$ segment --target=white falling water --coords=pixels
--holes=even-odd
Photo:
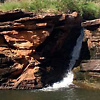
[[[69,67],[69,71],[71,71],[76,62],[76,59],[77,61],[80,55],[80,52],[81,48],[84,35],[84,29],[82,27],[81,32],[81,33],[76,42],[76,44],[73,49],[73,51],[71,55],[72,59],[70,60]]]
[[[72,83],[73,79],[73,73],[72,72],[68,72],[65,76],[61,82],[57,82],[53,84],[53,85],[46,88],[43,88],[42,91],[55,91],[60,89],[61,88],[68,88],[69,86],[70,85],[74,83]]]
[[[72,83],[73,85],[72,81],[73,83],[73,75],[72,71],[71,71],[76,62],[76,61],[79,57],[82,43],[84,34],[83,30],[82,28],[81,33],[76,42],[76,44],[73,49],[73,51],[71,55],[72,59],[70,60],[69,67],[69,72],[66,73],[62,81],[54,83],[53,85],[46,88],[41,89],[44,91],[48,91],[57,90],[61,88],[68,88]]]

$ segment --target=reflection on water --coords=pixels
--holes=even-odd
[[[0,100],[100,100],[100,90],[90,90],[80,89],[66,88],[67,89],[62,89],[55,91],[41,91],[25,90],[1,90],[0,93]]]

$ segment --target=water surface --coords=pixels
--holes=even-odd
[[[67,89],[62,89],[55,91],[41,91],[25,90],[0,90],[0,100],[100,100],[100,90],[93,90],[81,89],[69,88],[65,88]]]

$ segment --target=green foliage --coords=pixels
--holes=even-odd
[[[79,12],[81,16],[85,19],[89,19],[100,18],[100,0],[98,3],[98,0],[63,0],[63,6],[64,4],[63,11],[67,12],[67,11],[71,12],[75,11]]]
[[[32,0],[32,1],[29,6],[29,10],[28,8],[29,11],[41,12],[45,11],[44,12],[48,10],[52,11],[56,11],[56,12],[60,10],[61,9],[60,2],[57,1],[59,0],[40,0],[42,1],[38,0]]]
[[[46,1],[47,1],[48,4],[48,0],[41,0],[42,1],[38,0],[35,0],[33,1],[29,4],[29,9],[28,10],[32,11],[39,12],[46,8],[47,6]]]
[[[0,5],[0,10],[5,10],[3,11],[10,10],[18,8],[18,4],[14,2],[8,2]],[[15,4],[14,5],[14,3],[15,3]]]
[[[49,12],[47,11],[51,12],[56,13],[54,12],[59,13],[57,12],[66,13],[70,13],[74,11],[75,11],[79,12],[82,17],[83,15],[83,18],[88,19],[99,18],[100,16],[100,1],[98,0],[19,0],[21,1],[15,0],[12,0],[8,1],[4,2],[6,3],[0,4],[0,10],[4,10],[4,11],[8,10],[17,9],[17,8],[22,9],[29,11],[33,11],[37,13],[40,12]]]
[[[83,17],[86,18],[90,19],[97,18],[99,17],[100,9],[99,5],[93,2],[88,2],[84,4],[82,8],[83,13]]]

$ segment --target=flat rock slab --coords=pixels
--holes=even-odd
[[[86,62],[83,62],[81,65],[81,71],[100,71],[100,59],[95,59],[97,60],[90,60]]]
[[[87,21],[81,23],[81,26],[84,27],[95,25],[100,25],[100,19],[96,19]]]

